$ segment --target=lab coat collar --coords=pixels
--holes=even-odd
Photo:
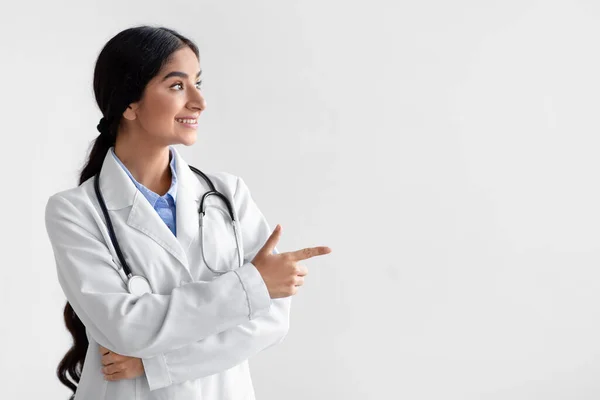
[[[194,239],[198,234],[199,220],[198,210],[201,194],[208,190],[208,185],[192,172],[177,150],[173,147],[173,152],[176,159],[176,171],[178,179],[176,211],[176,237],[170,230],[154,209],[128,176],[109,151],[105,157],[100,175],[100,188],[108,210],[113,211],[132,206],[127,217],[127,224],[153,239],[158,244],[170,253],[189,271],[187,252]],[[116,218],[118,213],[111,213],[111,218]]]

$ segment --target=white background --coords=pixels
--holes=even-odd
[[[107,40],[121,30],[138,24],[165,25],[190,37],[200,46],[204,93],[209,105],[200,122],[198,141],[191,148],[178,147],[188,162],[207,171],[223,170],[242,176],[271,226],[282,224],[281,252],[317,245],[331,246],[332,254],[305,262],[310,271],[306,284],[293,301],[291,331],[284,342],[250,360],[258,399],[413,399],[596,399],[600,397],[600,191],[599,182],[600,4],[596,1],[332,1],[114,1],[43,1],[3,4],[0,9],[2,162],[2,239],[0,398],[66,398],[72,393],[55,378],[56,366],[72,342],[61,317],[65,299],[57,280],[52,252],[44,227],[43,210],[50,194],[75,186],[100,115],[93,98],[92,79],[95,58]]]

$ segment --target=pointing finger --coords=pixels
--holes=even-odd
[[[317,256],[328,254],[332,251],[328,246],[317,246],[319,247],[306,248],[289,253],[294,261],[299,261],[308,259]]]

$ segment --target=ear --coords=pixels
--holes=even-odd
[[[136,119],[138,117],[137,116],[136,112],[139,106],[138,103],[131,103],[123,113],[123,117],[128,120],[132,121]]]

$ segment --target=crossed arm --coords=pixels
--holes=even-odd
[[[259,272],[251,262],[210,282],[192,282],[173,289],[171,295],[147,294],[137,298],[129,293],[115,269],[114,261],[93,222],[84,217],[81,210],[64,197],[52,196],[46,207],[46,226],[54,251],[59,282],[70,304],[98,344],[116,353],[142,359],[150,389],[154,390],[187,380],[210,375],[232,367],[282,340],[288,331],[291,298],[271,299]],[[234,199],[240,220],[248,237],[244,236],[245,252],[249,256],[256,253],[269,235],[270,228],[250,196],[249,192],[242,180],[238,178],[238,186]]]

